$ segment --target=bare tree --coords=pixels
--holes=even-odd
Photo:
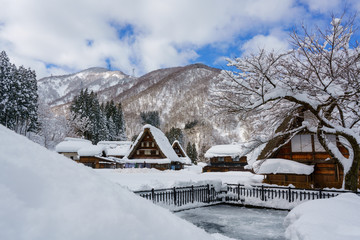
[[[287,133],[275,133],[275,129],[283,121],[284,117],[297,113],[299,108],[312,115],[312,122],[303,121],[301,126],[292,130],[292,134],[304,130],[317,134],[320,142],[333,158],[340,162],[344,170],[344,188],[353,190],[357,189],[360,158],[360,137],[359,133],[360,111],[360,48],[351,38],[354,32],[354,17],[346,21],[343,17],[339,18],[332,17],[331,25],[326,29],[318,29],[311,34],[305,26],[300,32],[295,31],[291,34],[293,50],[280,54],[263,50],[251,56],[232,60],[228,58],[229,66],[235,67],[237,71],[223,71],[222,79],[212,90],[212,105],[228,114],[240,114],[242,121],[251,122],[253,134],[249,134],[259,143],[265,142],[278,135]],[[350,154],[348,159],[340,151],[326,136],[330,134],[337,136],[348,150]]]

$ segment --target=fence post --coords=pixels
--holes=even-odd
[[[238,202],[240,199],[240,185],[239,183],[237,187],[238,197]]]
[[[265,186],[261,185],[261,200],[264,201],[265,201],[264,187]]]
[[[177,188],[173,187],[174,197],[174,205],[176,206],[177,201],[176,194],[176,189]]]
[[[319,189],[319,199],[323,198],[322,197],[321,194],[322,196],[322,191],[323,190]]]
[[[192,184],[191,188],[192,196],[192,203],[194,203],[194,187]]]
[[[207,193],[208,197],[207,198],[207,202],[210,203],[210,186],[211,185],[207,184]]]
[[[289,187],[289,191],[288,192],[289,196],[288,199],[290,203],[291,201],[291,187]]]
[[[155,195],[154,188],[152,188],[151,193],[153,202],[155,202]]]

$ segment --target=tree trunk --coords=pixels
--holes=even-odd
[[[354,142],[356,143],[350,142],[350,143],[353,149],[354,155],[354,157],[352,165],[350,169],[347,173],[345,177],[345,189],[353,191],[357,191],[359,178],[360,157],[360,148],[356,141]]]

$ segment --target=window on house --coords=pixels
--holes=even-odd
[[[145,155],[151,155],[151,150],[146,149],[144,152]]]
[[[224,157],[218,157],[218,161],[220,162],[224,162]]]
[[[141,142],[141,147],[144,147],[144,142]]]
[[[239,156],[237,156],[232,160],[235,161],[239,161],[240,157],[239,159]]]
[[[146,142],[146,147],[149,147],[150,145],[150,143],[148,142]]]
[[[155,147],[155,143],[153,141],[152,143],[152,147]]]
[[[157,149],[156,151],[156,155],[159,155],[159,151]]]
[[[320,143],[316,135],[315,134],[314,139],[315,152],[326,152],[325,150]],[[327,137],[330,141],[331,142],[336,145],[336,136],[332,135],[327,135]]]
[[[140,155],[140,151],[138,149],[136,152],[137,155]]]
[[[303,134],[299,135],[295,135],[291,140],[291,144],[292,150],[294,152],[312,152],[312,146],[311,135],[309,134]]]

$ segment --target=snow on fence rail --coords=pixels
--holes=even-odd
[[[335,190],[311,189],[303,189],[288,187],[274,186],[254,185],[232,184],[224,184],[220,191],[217,191],[213,185],[207,184],[208,185],[181,187],[177,187],[162,189],[153,189],[133,192],[146,199],[151,200],[155,203],[177,210],[183,207],[188,208],[214,204],[215,203],[227,203],[270,208],[285,209],[289,210],[301,203],[305,201],[317,199],[322,199],[334,197],[342,193],[350,192],[351,191]],[[360,195],[357,191],[356,194]]]
[[[347,193],[352,191],[340,190],[309,189],[302,189],[290,187],[273,186],[255,185],[227,184],[227,188],[225,196],[225,202],[232,203],[239,203],[247,205],[268,207],[284,209],[290,209],[294,207],[302,202],[310,200],[319,199],[331,198],[336,196],[342,193]],[[359,191],[354,193],[360,195]]]
[[[164,189],[154,189],[142,191],[135,191],[134,193],[144,198],[151,200],[155,203],[159,203],[165,205],[179,207],[184,205],[191,204],[201,203],[210,204],[216,202],[218,197],[216,196],[220,193],[216,191],[213,185],[208,184],[206,185],[197,186],[181,187],[176,187]]]

